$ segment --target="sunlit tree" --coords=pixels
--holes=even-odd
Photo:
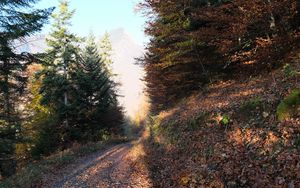
[[[99,45],[99,52],[101,59],[104,64],[105,68],[107,69],[108,73],[112,75],[112,62],[113,64],[112,57],[112,51],[113,53],[112,45],[111,43],[109,34],[106,32],[102,38]]]
[[[72,83],[70,80],[70,73],[75,66],[76,62],[77,62],[79,50],[78,43],[81,40],[69,31],[69,27],[71,26],[71,19],[74,14],[74,11],[69,10],[69,1],[61,0],[59,5],[59,9],[58,13],[53,14],[54,22],[52,26],[52,31],[46,41],[49,48],[46,52],[46,56],[43,60],[43,70],[41,71],[42,81],[40,92],[42,96],[41,101],[42,104],[47,106],[54,110],[54,111],[58,116],[59,122],[57,122],[56,128],[60,129],[61,141],[65,143],[68,139],[68,131],[71,127],[71,124],[68,115],[70,108],[72,102],[70,98],[72,91]]]

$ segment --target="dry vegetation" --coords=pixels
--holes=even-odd
[[[299,104],[298,98],[287,101],[292,90],[299,87],[300,54],[298,50],[288,55],[285,60],[289,65],[257,77],[224,81],[213,84],[203,93],[194,94],[184,100],[174,108],[163,112],[149,121],[152,135],[146,142],[146,163],[151,171],[151,177],[153,181],[154,187],[290,187],[300,187],[300,133],[299,129],[300,121],[299,113],[295,113],[279,122],[277,108],[286,97],[285,103],[296,111]]]

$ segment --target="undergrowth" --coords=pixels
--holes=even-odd
[[[282,121],[292,117],[298,113],[299,112],[300,102],[300,90],[299,88],[297,89],[292,90],[291,94],[290,94],[282,101],[280,103],[277,108],[277,116],[280,121]]]

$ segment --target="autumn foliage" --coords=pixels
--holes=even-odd
[[[299,123],[299,96],[297,92],[299,87],[300,54],[299,50],[300,2],[295,0],[255,0],[251,1],[235,0],[145,0],[141,5],[145,14],[149,18],[146,32],[150,37],[148,52],[144,58],[144,65],[146,72],[147,91],[151,101],[153,115],[148,121],[150,136],[145,142],[146,154],[145,159],[151,172],[151,176],[155,187],[294,187],[300,187],[299,164]]]
[[[288,78],[281,68],[261,76],[254,77],[248,80],[229,80],[225,82],[220,82],[210,85],[207,92],[192,95],[179,103],[174,107],[162,112],[152,118],[149,123],[153,137],[145,141],[146,155],[145,159],[151,172],[151,176],[155,187],[229,187],[300,187],[299,162],[300,158],[299,154],[300,146],[299,128],[300,120],[299,111],[295,111],[286,118],[278,117],[278,113],[283,113],[283,106],[286,111],[290,104],[294,104],[291,109],[295,108],[299,103],[297,91],[292,88],[299,87],[298,76]],[[294,68],[300,71],[300,51],[290,54],[286,61],[291,61]]]
[[[192,91],[203,89],[205,85],[219,79],[222,79],[234,76],[257,74],[274,69],[282,64],[281,59],[292,49],[299,44],[299,35],[298,31],[299,23],[299,3],[295,0],[280,0],[268,1],[260,0],[248,1],[236,0],[232,1],[228,0],[219,1],[177,0],[162,1],[152,0],[146,0],[139,5],[143,8],[144,12],[149,18],[147,27],[145,31],[151,37],[148,47],[148,52],[144,58],[144,66],[147,73],[145,79],[148,86],[148,93],[152,102],[152,106],[154,111],[165,109],[181,98],[190,95]]]

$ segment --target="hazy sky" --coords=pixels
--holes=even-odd
[[[86,36],[92,29],[96,36],[102,35],[105,31],[109,31],[113,29],[120,28],[124,28],[131,36],[134,40],[140,44],[143,44],[146,40],[143,30],[145,19],[140,13],[136,13],[134,10],[138,1],[139,0],[69,0],[71,8],[76,10],[75,14],[72,20],[73,25],[72,27],[72,31],[80,36]],[[58,3],[58,0],[41,0],[36,7],[41,8],[45,8],[53,6],[57,7]],[[44,32],[47,33],[49,29],[49,26],[45,26]]]

